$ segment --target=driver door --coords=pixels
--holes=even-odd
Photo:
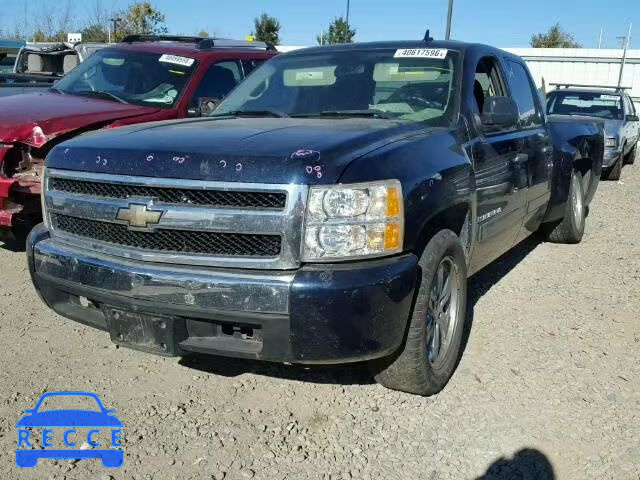
[[[522,168],[521,162],[523,145],[522,137],[516,126],[506,130],[486,131],[479,125],[485,99],[491,96],[509,96],[501,65],[496,57],[482,57],[477,65],[471,103],[477,106],[476,127],[478,134],[471,146],[471,157],[474,165],[477,197],[477,240],[472,258],[471,271],[477,271],[511,248],[521,227],[526,205],[526,189],[522,181]]]

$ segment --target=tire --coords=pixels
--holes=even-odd
[[[466,312],[467,290],[467,277],[465,253],[457,235],[449,230],[440,230],[428,243],[419,261],[421,269],[421,280],[407,334],[406,340],[400,352],[375,375],[376,381],[388,388],[424,396],[433,395],[443,389],[453,374],[460,358]],[[449,301],[445,301],[447,290],[449,294]],[[443,304],[442,308],[437,308],[436,304]],[[447,331],[446,336],[441,335],[443,330]]]
[[[625,163],[629,165],[633,165],[635,161],[635,159],[637,152],[637,143],[633,148],[628,154],[625,160]]]
[[[616,181],[620,179],[623,165],[624,161],[624,157],[621,155],[619,159],[616,162],[608,171],[604,172],[603,176],[605,180]]]
[[[565,208],[564,218],[558,223],[551,225],[545,225],[545,232],[547,240],[556,243],[560,243],[573,244],[578,243],[582,240],[585,228],[586,212],[584,184],[582,174],[577,171],[573,171],[570,182],[570,189]]]

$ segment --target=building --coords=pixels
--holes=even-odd
[[[505,50],[523,57],[527,63],[537,85],[541,88],[543,78],[548,92],[551,88],[550,83],[568,83],[590,85],[617,86],[618,82],[623,51],[619,49],[587,49],[541,48],[505,48]],[[632,89],[628,91],[637,108],[640,112],[640,50],[628,49],[621,85]]]

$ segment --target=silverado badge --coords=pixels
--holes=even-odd
[[[129,228],[143,229],[148,227],[150,225],[158,224],[163,213],[163,211],[153,210],[149,210],[146,205],[140,204],[131,204],[127,207],[124,207],[119,209],[115,219],[123,221],[128,223]]]

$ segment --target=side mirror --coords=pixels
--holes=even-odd
[[[490,96],[485,99],[483,107],[483,111],[481,117],[481,123],[484,128],[491,131],[500,130],[506,130],[514,128],[517,126],[519,118],[518,108],[514,100],[510,97],[496,96]]]
[[[631,122],[635,122],[640,121],[640,119],[638,115],[627,115],[626,117],[626,121]]]
[[[207,116],[213,112],[221,101],[221,99],[208,97],[202,97],[198,99],[198,103],[197,107],[192,107],[187,110],[187,115],[190,117],[194,117]]]

